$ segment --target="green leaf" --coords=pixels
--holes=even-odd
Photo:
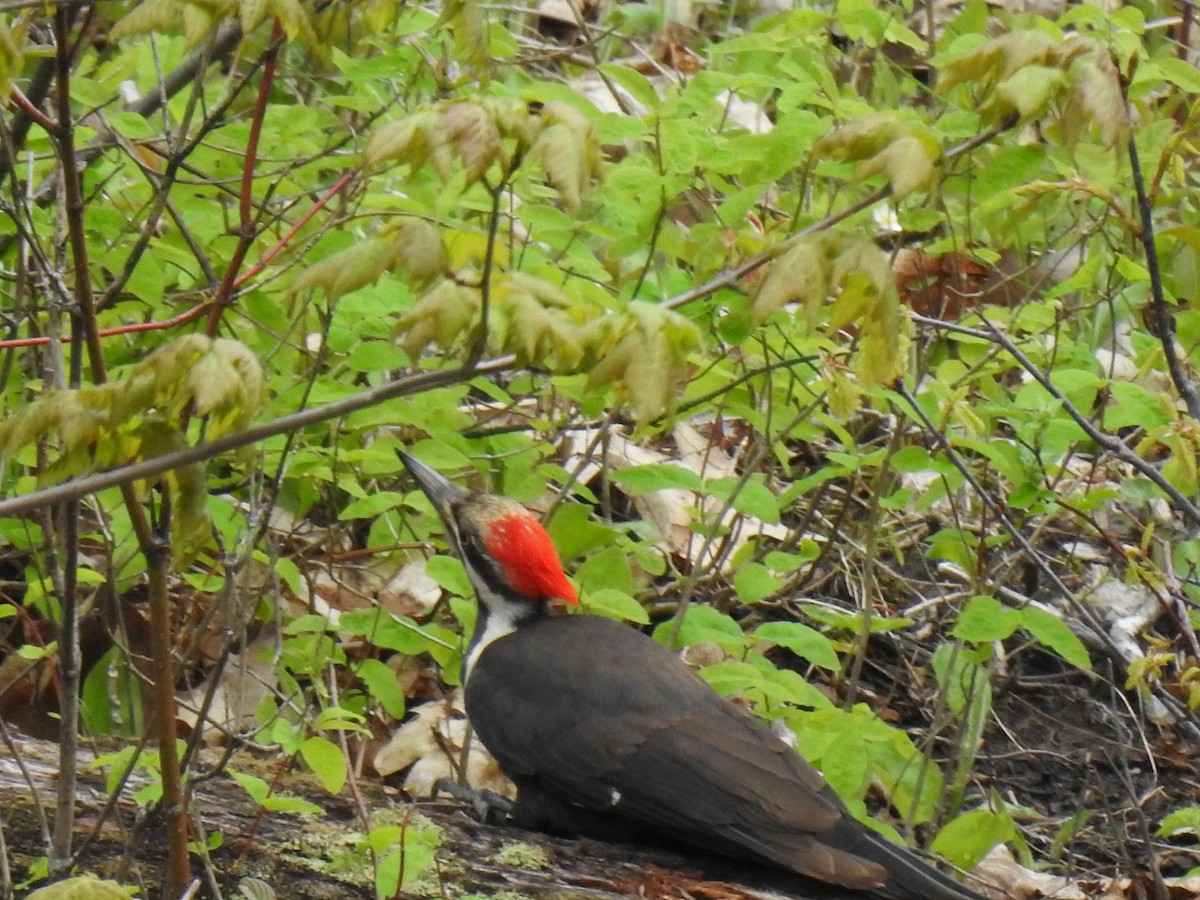
[[[1200,94],[1200,70],[1193,64],[1183,59],[1171,58],[1161,58],[1153,62],[1164,80],[1173,84],[1189,94]]]
[[[997,118],[1001,119],[1015,111],[1023,122],[1042,116],[1066,84],[1066,75],[1056,68],[1044,66],[1029,66],[1019,70],[997,85]]]
[[[993,597],[979,594],[971,599],[959,615],[957,623],[951,632],[952,636],[974,643],[982,643],[1002,640],[1012,635],[1023,624],[1021,612],[1006,607]]]
[[[387,825],[374,827],[367,837],[367,843],[381,857],[376,873],[376,897],[395,897],[401,895],[402,889],[419,883],[419,879],[434,862],[440,839],[440,830],[437,826],[414,817],[414,821],[408,822],[403,826]]]
[[[418,299],[417,303],[399,320],[396,326],[396,334],[402,337],[402,346],[412,359],[416,359],[430,343],[445,349],[470,329],[478,317],[480,302],[475,292],[452,281],[446,280],[440,282]]]
[[[541,129],[530,154],[541,159],[548,181],[560,193],[565,207],[572,211],[578,210],[588,195],[593,180],[601,174],[601,153],[593,125],[580,112],[560,101],[550,101],[543,110],[539,122]]]
[[[146,0],[137,5],[113,25],[109,32],[109,37],[114,41],[120,41],[130,37],[168,29],[175,24],[180,12],[178,0]]]
[[[974,571],[976,564],[974,536],[968,532],[952,528],[943,528],[931,536],[926,556],[932,559],[942,559],[956,564],[968,573]]]
[[[1104,143],[1111,147],[1123,144],[1128,134],[1129,115],[1120,84],[1120,79],[1109,53],[1097,50],[1074,61],[1070,67],[1071,93],[1062,113],[1065,145],[1074,148],[1086,127],[1094,126]],[[1183,62],[1180,60],[1166,60],[1166,62]]]
[[[635,589],[628,548],[613,542],[614,531],[596,524],[596,537],[609,546],[593,554],[577,568],[574,578],[584,599],[590,592],[610,588],[631,596]],[[558,543],[560,536],[571,543],[571,537],[564,533],[564,529],[556,528],[550,532],[557,548],[563,549]],[[582,505],[561,508],[555,513],[554,524],[569,508],[586,512],[588,508]],[[581,517],[577,514],[569,517],[576,528],[580,523],[586,528],[593,523],[579,521]]]
[[[53,657],[57,651],[57,642],[52,641],[48,644],[41,646],[29,644],[23,644],[16,648],[16,652],[17,656],[24,660],[31,662],[36,662]]]
[[[658,93],[653,84],[646,76],[629,66],[609,63],[603,63],[598,68],[599,73],[619,87],[623,89],[639,104],[647,111],[653,112],[659,108],[661,103]]]
[[[395,651],[411,657],[430,650],[440,642],[414,621],[406,617],[396,616],[379,607],[348,611],[338,619],[338,630],[345,634],[360,635],[374,646]]]
[[[301,0],[267,0],[270,10],[283,26],[285,35],[289,40],[310,48],[310,52],[321,49],[307,9],[302,5]]]
[[[944,827],[932,844],[932,849],[957,867],[968,871],[974,868],[993,847],[1000,843],[1017,838],[1017,829],[1010,815],[983,810],[977,810],[964,813],[953,820]]]
[[[830,640],[824,635],[808,626],[798,622],[767,622],[755,629],[752,636],[755,641],[767,641],[789,649],[798,656],[816,665],[831,671],[839,671],[841,664]]]
[[[684,382],[690,353],[702,347],[702,336],[696,325],[684,316],[663,306],[643,301],[632,301],[621,316],[604,320],[592,332],[593,339],[604,346],[603,355],[589,374],[587,388],[592,390],[614,382],[618,383],[621,396],[628,401],[639,423],[645,423],[665,411]]]
[[[878,113],[840,127],[816,143],[815,152],[830,155],[838,159],[859,162],[854,176],[861,181],[877,173],[884,173],[891,184],[894,196],[900,198],[933,182],[942,149],[933,134],[917,123],[906,120],[894,113]]]
[[[1167,814],[1157,832],[1157,836],[1170,837],[1179,834],[1186,834],[1195,835],[1200,834],[1200,806],[1192,806],[1179,809]]]
[[[312,815],[322,815],[323,811],[320,806],[305,800],[272,793],[270,784],[262,779],[246,773],[230,770],[229,774],[246,792],[254,802],[265,810],[272,812],[294,813]]]
[[[446,555],[438,555],[428,559],[426,563],[426,574],[431,578],[444,590],[454,595],[468,598],[473,596],[473,590],[463,565],[457,557]]]
[[[1109,387],[1111,400],[1104,408],[1104,428],[1111,430],[1132,427],[1136,427],[1151,431],[1169,424],[1170,419],[1165,410],[1163,396],[1135,382],[1115,381]]]
[[[815,311],[830,293],[826,259],[823,250],[814,241],[802,240],[786,252],[770,266],[755,295],[751,307],[752,318],[757,326],[763,322],[786,304],[799,301],[810,311],[809,320],[815,319]]]
[[[707,605],[692,605],[686,612],[678,633],[678,646],[687,646],[705,643],[715,643],[731,651],[739,651],[745,648],[749,642],[737,622],[727,615]],[[653,633],[656,640],[665,644],[669,637],[673,628],[673,620],[657,625]]]
[[[615,471],[611,475],[611,480],[620,485],[632,496],[639,496],[661,490],[680,490],[699,492],[703,490],[703,480],[693,471],[680,465],[671,463],[653,463],[630,467]]]
[[[339,520],[343,521],[364,518],[373,518],[388,510],[402,506],[404,502],[404,495],[390,491],[381,491],[353,501],[344,508],[339,515]]]
[[[612,588],[600,588],[583,595],[583,605],[587,612],[621,621],[626,621],[638,624],[649,624],[649,617],[646,611],[636,600],[626,592]]]
[[[442,237],[442,231],[431,223],[421,219],[407,219],[395,233],[394,240],[397,258],[414,280],[425,281],[445,273],[449,265]]]
[[[0,96],[8,96],[11,88],[11,79],[22,74],[23,66],[23,55],[6,21],[0,17]]]
[[[1091,670],[1090,656],[1080,640],[1061,619],[1052,613],[1034,606],[1027,606],[1019,611],[1021,627],[1028,631],[1040,642],[1053,650],[1065,660],[1078,668],[1085,670]]]
[[[461,102],[449,105],[442,113],[433,132],[432,157],[444,179],[449,175],[450,159],[457,157],[466,170],[467,184],[472,184],[482,179],[494,161],[500,158],[502,152],[501,137],[495,118],[482,104]]]
[[[738,492],[732,496],[732,507],[741,514],[753,517],[769,524],[777,524],[780,520],[779,499],[767,486],[758,481],[751,479],[746,481],[738,488],[741,478],[730,476],[707,483],[707,488],[714,497],[725,500],[736,487]]]
[[[365,659],[357,666],[356,673],[367,687],[372,698],[378,702],[392,718],[399,720],[405,715],[407,701],[396,672],[383,661],[376,659]]]
[[[325,259],[309,268],[292,283],[291,290],[294,294],[309,289],[321,288],[329,299],[336,299],[350,292],[374,283],[397,263],[397,251],[393,241],[385,238],[374,238],[356,244]]]
[[[728,661],[706,666],[699,671],[700,676],[716,691],[723,696],[737,695],[742,696],[749,696],[756,692],[760,692],[769,687],[762,673],[750,663]]]
[[[911,473],[924,471],[933,467],[933,460],[926,448],[919,446],[907,446],[901,448],[892,456],[890,461],[893,468],[902,473]]]
[[[331,741],[323,737],[312,736],[301,743],[299,753],[307,764],[317,776],[326,790],[335,795],[340,792],[345,783],[348,773],[348,766],[344,755],[339,747]]]
[[[432,134],[438,120],[438,113],[429,109],[409,115],[398,121],[385,124],[373,132],[363,153],[363,162],[366,167],[372,167],[382,163],[409,163],[413,173],[422,167],[432,151],[433,141]]]
[[[267,17],[269,13],[268,0],[240,0],[239,11],[241,26],[244,33],[248,34]]]
[[[378,374],[405,367],[409,364],[409,357],[399,348],[389,342],[374,340],[363,340],[355,345],[346,360],[347,367],[354,371],[371,374]]]
[[[734,574],[734,588],[740,600],[745,603],[755,603],[775,593],[785,582],[762,564],[755,562],[748,562],[736,567]]]

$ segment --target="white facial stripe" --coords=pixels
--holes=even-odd
[[[463,663],[463,683],[465,684],[477,661],[485,649],[494,641],[515,631],[520,612],[525,604],[518,605],[508,601],[483,586],[475,584],[481,604],[481,613],[486,605],[486,624],[484,630],[475,641]]]

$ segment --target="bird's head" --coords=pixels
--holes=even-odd
[[[432,468],[402,452],[401,459],[417,484],[430,500],[444,522],[451,545],[462,561],[480,599],[490,607],[523,603],[539,611],[550,603],[578,604],[575,590],[566,576],[550,537],[538,519],[516,501],[499,496],[465,491],[449,481]]]

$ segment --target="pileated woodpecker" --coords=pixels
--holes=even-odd
[[[463,664],[467,716],[479,737],[519,789],[512,817],[521,827],[619,840],[634,835],[663,838],[733,857],[771,864],[813,879],[892,900],[982,900],[976,894],[855,820],[820,774],[756,718],[720,696],[671,652],[635,629],[598,616],[550,616],[551,605],[578,603],[547,532],[533,515],[510,498],[464,491],[418,460],[401,453],[406,467],[439,513],[480,601],[478,623]]]

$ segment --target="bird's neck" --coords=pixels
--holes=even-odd
[[[479,598],[477,624],[463,662],[462,678],[465,685],[479,658],[492,643],[512,633],[524,624],[545,617],[549,608],[545,601],[531,601],[523,599],[513,599],[491,590],[487,587],[476,584],[476,591]]]

